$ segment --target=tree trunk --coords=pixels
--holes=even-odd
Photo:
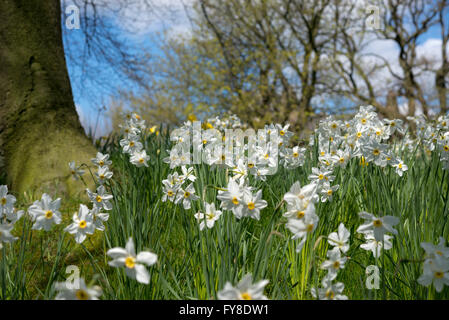
[[[7,182],[11,188],[17,192],[22,192],[32,187],[41,187],[59,181],[58,188],[62,187],[69,192],[79,189],[79,185],[72,183],[67,163],[73,159],[78,163],[89,163],[89,159],[95,156],[95,150],[81,126],[74,104],[64,54],[61,27],[61,9],[59,0],[0,0],[0,149],[4,157]]]

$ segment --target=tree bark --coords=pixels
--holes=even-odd
[[[95,156],[95,149],[82,128],[74,105],[71,86],[66,65],[62,38],[61,21],[61,9],[59,0],[0,0],[0,149],[5,159],[5,166],[0,170],[6,170],[7,183],[15,192],[22,192],[33,187],[41,187],[59,181],[58,188],[63,188],[70,193],[75,190],[79,189],[79,185],[73,184],[68,167],[68,161],[75,160],[78,164],[89,163],[89,159]]]

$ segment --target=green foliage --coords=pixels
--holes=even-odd
[[[349,260],[336,278],[345,284],[344,293],[351,299],[449,299],[448,287],[438,294],[433,287],[422,287],[416,282],[422,271],[423,253],[420,242],[437,242],[440,235],[448,240],[449,228],[447,221],[449,197],[448,174],[441,169],[437,152],[428,157],[421,150],[400,156],[410,168],[401,178],[391,168],[381,168],[371,165],[361,166],[357,159],[352,159],[346,169],[336,168],[334,183],[341,185],[331,202],[319,203],[316,208],[320,219],[318,226],[300,254],[295,252],[296,242],[290,239],[291,234],[285,227],[283,196],[295,181],[305,184],[312,167],[317,166],[317,149],[307,151],[305,165],[295,170],[280,169],[276,175],[269,176],[266,182],[251,181],[251,185],[263,189],[263,197],[268,203],[268,207],[262,210],[260,221],[248,218],[237,220],[231,212],[225,211],[213,228],[200,231],[194,213],[204,210],[203,202],[213,202],[218,208],[217,189],[226,186],[226,172],[203,165],[195,165],[196,189],[201,201],[192,202],[192,210],[187,210],[170,202],[162,202],[162,181],[170,171],[169,166],[162,161],[170,146],[167,133],[163,129],[160,135],[149,135],[145,147],[150,157],[149,168],[133,166],[114,138],[101,145],[101,152],[109,154],[113,163],[114,177],[106,186],[113,195],[113,207],[104,233],[97,232],[81,245],[76,244],[72,236],[62,232],[62,225],[67,225],[81,199],[63,199],[63,223],[48,233],[32,231],[29,218],[24,216],[13,233],[20,239],[11,245],[4,245],[0,262],[0,299],[50,299],[54,297],[53,282],[66,279],[65,267],[72,264],[81,268],[81,274],[88,282],[93,279],[103,288],[105,299],[214,299],[227,280],[235,283],[247,273],[252,273],[256,280],[270,279],[265,294],[272,299],[312,299],[310,289],[318,284],[326,273],[319,268],[329,248],[326,238],[342,221],[351,233]],[[355,231],[362,222],[358,215],[361,210],[380,215],[399,216],[398,235],[394,237],[392,250],[384,251],[376,262],[371,253],[361,249],[362,236]],[[122,269],[109,267],[106,251],[113,247],[125,245],[128,237],[133,237],[137,251],[148,249],[158,255],[158,262],[149,268],[152,280],[148,286],[127,278]],[[365,286],[365,267],[376,264],[380,269],[380,290],[368,290]],[[25,208],[38,197],[30,195],[21,197],[17,207]]]

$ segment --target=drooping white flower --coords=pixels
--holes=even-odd
[[[247,273],[243,278],[235,287],[229,282],[227,282],[222,290],[217,293],[218,300],[267,300],[268,298],[263,294],[264,288],[268,283],[268,280],[262,280],[253,284],[252,281],[252,275]]]
[[[116,247],[108,250],[107,255],[111,257],[113,260],[109,262],[109,265],[113,267],[124,267],[126,275],[129,277],[136,280],[141,283],[148,284],[150,280],[150,275],[144,265],[151,266],[157,262],[157,255],[148,251],[142,251],[136,255],[133,239],[130,237],[125,247],[125,248]]]

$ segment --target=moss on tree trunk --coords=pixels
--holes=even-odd
[[[68,162],[74,160],[78,163],[87,163],[95,154],[95,149],[82,128],[75,108],[65,60],[61,29],[61,10],[59,0],[1,0],[0,5],[0,149],[5,159],[6,181],[15,192],[22,192],[30,188],[57,181],[71,194],[81,186],[71,182]]]

